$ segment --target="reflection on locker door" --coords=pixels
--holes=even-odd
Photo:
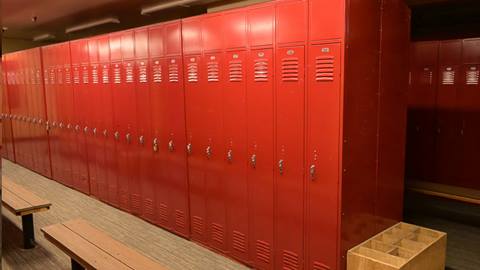
[[[276,157],[277,167],[275,171],[275,190],[276,194],[275,232],[276,236],[275,251],[275,269],[301,269],[303,264],[303,210],[303,193],[304,183],[303,179],[304,139],[304,46],[280,48],[276,50],[276,117]]]
[[[456,149],[460,147],[461,129],[461,121],[459,117],[457,97],[457,93],[461,79],[460,75],[461,53],[462,45],[460,40],[454,41],[445,41],[440,43],[439,56],[439,72],[437,102],[437,150],[436,155],[437,177],[437,181],[447,184],[458,179],[458,169],[460,165],[460,154]]]
[[[313,45],[309,46],[308,61],[307,126],[307,161],[305,170],[306,192],[306,233],[305,237],[306,245],[306,269],[337,269],[338,233],[338,211],[339,181],[340,125],[340,114],[341,80],[340,76],[341,66],[341,43]]]
[[[248,192],[246,171],[247,159],[245,146],[247,142],[246,137],[246,86],[245,73],[246,51],[234,51],[225,53],[224,58],[225,63],[223,71],[224,76],[223,107],[223,128],[225,156],[224,159],[224,171],[223,175],[225,184],[228,226],[227,230],[228,250],[230,255],[244,262],[248,261]]]

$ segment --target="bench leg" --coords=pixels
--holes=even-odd
[[[23,235],[24,249],[30,249],[35,247],[34,225],[33,222],[33,214],[30,214],[22,216],[22,225]]]
[[[72,258],[71,261],[71,269],[74,270],[84,270],[86,269],[82,266],[76,261]]]

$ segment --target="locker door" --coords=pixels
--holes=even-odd
[[[480,151],[480,143],[478,139],[480,136],[480,91],[479,84],[480,62],[480,39],[468,39],[463,41],[463,60],[461,72],[462,72],[458,95],[459,107],[462,113],[460,117],[462,121],[462,131],[461,142],[462,146],[460,163],[461,165],[458,171],[460,174],[460,178],[457,184],[466,187],[476,189],[480,189],[480,184],[475,180],[480,178],[480,174],[476,166],[479,160],[477,156]]]
[[[175,232],[186,237],[189,237],[188,208],[188,191],[186,155],[185,147],[186,143],[185,132],[185,100],[183,86],[183,65],[181,56],[167,56],[166,61],[168,72],[168,77],[165,82],[166,100],[166,131],[167,131],[165,143],[163,147],[167,149],[166,162],[166,170],[168,185],[170,206],[171,210],[170,223]]]
[[[52,123],[52,130],[56,136],[57,152],[58,166],[57,164],[58,177],[59,181],[64,184],[68,181],[66,173],[66,159],[65,155],[66,145],[64,135],[63,124],[65,112],[64,95],[64,87],[63,69],[62,62],[63,58],[61,54],[61,47],[56,45],[54,51],[55,53],[54,80],[56,92],[56,101],[57,115],[54,123]]]
[[[47,132],[44,127],[43,123],[46,118],[46,99],[45,90],[43,85],[42,60],[42,55],[41,50],[38,50],[38,57],[36,58],[34,79],[36,87],[38,92],[39,98],[38,104],[39,108],[39,113],[36,118],[34,125],[35,125],[39,135],[39,144],[41,144],[41,151],[40,156],[42,167],[42,171],[45,176],[49,178],[52,178],[51,169],[48,136]]]
[[[276,136],[276,157],[277,167],[275,171],[275,181],[276,203],[275,207],[276,259],[275,268],[301,269],[303,264],[303,206],[304,198],[303,193],[304,127],[304,46],[280,48],[276,51]]]
[[[74,182],[74,162],[76,150],[76,146],[75,135],[73,130],[74,124],[74,107],[73,82],[73,78],[72,69],[70,64],[71,60],[70,55],[70,47],[68,43],[62,43],[61,46],[61,52],[63,61],[64,79],[64,103],[65,111],[64,109],[65,116],[64,131],[66,143],[65,147],[66,155],[65,153],[66,159],[64,162],[66,179],[65,185],[72,187]]]
[[[204,167],[205,161],[206,138],[204,133],[202,123],[206,120],[204,110],[206,104],[201,91],[206,75],[199,69],[203,65],[201,55],[184,56],[185,70],[185,98],[187,142],[188,164],[188,176],[190,188],[189,196],[190,198],[190,220],[192,229],[191,234],[192,239],[206,245],[207,243],[206,210],[206,183]]]
[[[112,94],[114,118],[114,128],[112,131],[112,135],[115,141],[117,169],[117,184],[118,191],[113,190],[115,186],[111,186],[110,194],[118,193],[118,206],[122,209],[128,211],[129,207],[128,175],[127,174],[128,168],[126,140],[125,113],[129,103],[125,104],[125,94],[126,90],[123,82],[125,81],[121,60],[122,56],[121,49],[121,43],[120,36],[116,35],[110,37],[110,47],[112,83]]]
[[[246,51],[235,51],[225,53],[224,58],[225,63],[223,71],[224,76],[223,107],[223,130],[225,154],[224,161],[224,176],[227,211],[227,237],[229,254],[243,262],[248,262],[248,241],[249,237],[248,226],[248,191],[246,170],[247,160],[246,146],[247,142],[246,108],[246,78],[245,73]]]
[[[460,164],[460,153],[456,150],[460,148],[461,134],[461,125],[460,114],[458,108],[457,92],[460,85],[461,77],[460,67],[461,61],[461,40],[447,41],[440,43],[439,56],[439,72],[437,102],[437,148],[436,159],[437,173],[437,181],[446,184],[455,184],[459,177],[458,173]]]
[[[135,75],[134,70],[135,65],[134,38],[133,32],[126,32],[121,35],[122,63],[124,99],[123,104],[126,105],[122,108],[124,112],[125,130],[124,143],[126,150],[126,177],[130,204],[129,208],[132,213],[138,215],[140,214],[141,201],[140,186],[137,179],[138,173],[138,158],[136,154],[135,138],[138,138],[137,130],[136,101]]]
[[[260,269],[273,269],[274,229],[274,207],[274,184],[273,180],[274,162],[274,107],[273,54],[272,49],[257,49],[250,52],[248,60],[247,95],[247,141],[249,163],[248,168],[249,195],[250,227],[250,257],[253,262],[253,266]]]
[[[203,121],[206,148],[204,149],[206,194],[207,217],[209,246],[224,252],[226,251],[226,208],[225,185],[223,173],[224,169],[224,160],[225,156],[223,143],[222,126],[222,81],[225,77],[222,73],[223,61],[222,53],[210,53],[204,55],[203,64],[203,72],[206,76],[205,84],[205,88],[201,89],[201,98],[205,100],[204,109],[204,119],[208,119],[208,121]]]
[[[78,155],[80,183],[79,190],[87,194],[90,194],[89,174],[87,140],[87,136],[90,129],[90,115],[92,107],[88,105],[91,101],[89,93],[92,86],[92,82],[90,74],[88,54],[88,43],[86,40],[81,42],[81,46],[82,54],[80,70],[81,81],[79,89],[78,102],[78,106],[76,106],[76,114],[79,114],[78,124],[80,125],[77,134],[77,141],[79,149]]]
[[[47,102],[48,116],[45,123],[48,130],[50,145],[51,158],[52,176],[54,180],[61,182],[61,176],[59,160],[60,158],[58,154],[59,152],[59,146],[57,134],[53,124],[56,120],[57,114],[57,87],[55,83],[55,72],[54,68],[55,62],[54,54],[55,50],[54,47],[49,47],[47,56],[48,62],[45,69],[44,76],[44,81],[46,92],[46,94],[49,98],[49,102]]]
[[[136,117],[138,137],[136,136],[133,150],[138,159],[138,175],[134,178],[138,179],[137,185],[140,198],[140,205],[138,211],[144,218],[154,222],[154,217],[153,204],[146,202],[144,192],[150,193],[149,199],[153,198],[152,193],[153,187],[148,186],[149,182],[152,153],[151,149],[148,143],[151,139],[150,99],[148,69],[148,33],[147,29],[135,30],[135,67],[136,101]]]
[[[406,177],[412,179],[420,179],[430,181],[434,180],[435,165],[434,154],[436,150],[435,148],[436,126],[436,116],[435,107],[437,90],[438,66],[438,42],[419,42],[412,45],[412,54],[411,87],[409,93],[409,104],[407,114],[407,137],[406,160]]]
[[[341,81],[340,74],[342,61],[341,56],[341,43],[322,44],[309,47],[308,60],[307,121],[307,146],[306,150],[307,166],[305,170],[306,192],[306,253],[307,269],[337,269],[338,234],[339,194],[339,169],[340,135]]]

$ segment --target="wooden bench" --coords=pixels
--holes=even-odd
[[[76,219],[42,228],[45,238],[67,254],[71,259],[72,270],[83,269],[114,270],[160,270],[165,269],[161,265],[130,248],[115,240],[106,234],[90,225],[89,223],[81,219]]]
[[[35,239],[34,230],[33,213],[45,211],[49,209],[52,204],[48,201],[43,199],[22,187],[16,184],[3,175],[2,180],[2,203],[5,208],[17,216],[22,216],[22,225],[24,248],[29,249],[35,247]]]

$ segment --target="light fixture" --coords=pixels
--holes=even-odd
[[[65,32],[66,34],[82,30],[86,29],[105,24],[114,23],[120,23],[120,21],[118,18],[114,17],[108,17],[106,18],[100,19],[83,23],[78,25],[66,28]]]
[[[44,34],[33,37],[33,41],[42,41],[46,40],[55,39],[55,36],[51,34],[47,33],[45,34]]]
[[[144,15],[158,11],[177,6],[187,5],[194,2],[199,1],[197,0],[175,0],[166,2],[157,3],[159,4],[143,7],[141,10],[141,14]]]

